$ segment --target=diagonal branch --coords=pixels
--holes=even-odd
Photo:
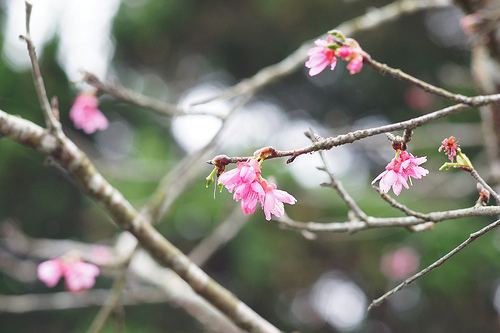
[[[32,66],[33,79],[40,104],[44,115],[47,128],[55,133],[60,134],[62,133],[62,128],[60,123],[55,117],[50,103],[48,99],[36,54],[35,47],[32,41],[30,33],[30,22],[32,7],[31,3],[25,2],[26,8],[26,34],[19,37],[26,42],[28,51]]]
[[[470,234],[469,238],[462,243],[447,254],[427,267],[411,277],[407,279],[397,286],[386,293],[382,296],[372,301],[368,308],[368,311],[374,307],[378,306],[388,298],[398,291],[402,289],[408,285],[434,269],[442,265],[453,256],[455,255],[475,240],[485,234],[492,230],[500,225],[500,219],[494,222],[474,233]]]
[[[274,150],[272,154],[267,155],[264,159],[268,159],[285,157],[289,157],[287,163],[293,162],[295,158],[301,155],[308,154],[323,150],[329,150],[337,146],[353,142],[376,135],[394,131],[412,129],[440,119],[449,116],[477,107],[493,103],[500,101],[500,93],[494,95],[476,96],[471,98],[469,104],[460,103],[437,111],[404,121],[400,122],[372,128],[353,131],[346,134],[339,135],[335,137],[323,138],[314,143],[310,146],[295,150],[282,151]],[[225,159],[229,163],[235,163],[241,161],[245,161],[251,157],[234,157]],[[207,163],[213,164],[213,161],[208,161]]]
[[[198,101],[196,104],[200,104],[207,103],[216,99],[228,99],[243,93],[255,93],[270,84],[286,76],[291,74],[303,66],[307,58],[307,52],[313,45],[314,39],[302,43],[300,47],[280,62],[262,69],[253,76],[244,80],[219,94],[208,99]],[[350,36],[356,33],[370,30],[380,25],[400,18],[403,16],[431,8],[444,7],[450,6],[449,1],[429,0],[403,0],[394,2],[381,8],[370,10],[365,14],[350,20],[346,21],[333,29],[342,31],[346,35]],[[323,35],[317,38],[322,38],[326,35]]]
[[[0,133],[22,144],[51,157],[73,177],[87,194],[91,198],[102,207],[119,227],[133,234],[144,249],[148,251],[161,265],[171,268],[197,292],[220,310],[240,327],[251,332],[280,332],[274,326],[262,318],[228,291],[211,278],[197,266],[185,255],[158,232],[123,196],[118,190],[111,186],[95,168],[88,158],[72,141],[65,137],[57,137],[31,122],[21,118],[0,111]]]

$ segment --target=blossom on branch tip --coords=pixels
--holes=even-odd
[[[304,64],[309,70],[309,75],[314,76],[320,73],[328,66],[330,66],[332,71],[336,67],[337,57],[349,62],[347,68],[350,72],[352,74],[358,73],[362,68],[364,59],[363,55],[363,51],[357,41],[351,38],[344,39],[337,31],[336,36],[343,40],[342,45],[335,41],[333,36],[329,35],[326,40],[316,39],[315,44],[316,46],[310,49],[307,53],[309,60]]]
[[[74,124],[77,129],[82,129],[85,133],[89,134],[93,133],[97,130],[105,130],[108,126],[108,120],[98,108],[98,100],[94,93],[87,93],[78,94],[70,111],[69,115]]]
[[[72,292],[76,292],[93,287],[95,283],[95,279],[100,273],[99,268],[95,265],[88,263],[86,263],[74,256],[68,256],[70,257],[52,259],[41,263],[37,269],[37,275],[39,279],[51,288],[57,285],[60,279],[64,276],[66,289]]]
[[[336,54],[336,50],[329,47],[334,44],[333,38],[330,34],[325,42],[325,40],[318,39],[314,42],[316,46],[310,49],[307,53],[309,60],[305,64],[306,67],[310,69],[309,74],[310,76],[314,76],[318,74],[324,70],[329,65],[333,71],[337,61]]]
[[[244,162],[237,162],[237,168],[223,173],[219,178],[219,183],[227,188],[230,193],[234,193],[232,198],[236,201],[241,201],[241,207],[244,214],[253,214],[259,201],[265,214],[267,220],[271,220],[271,214],[279,217],[284,214],[284,208],[283,203],[295,204],[296,200],[293,196],[286,192],[281,190],[277,190],[277,186],[273,183],[268,183],[265,179],[261,177],[261,167],[258,159],[251,158]]]
[[[360,72],[362,68],[364,59],[362,53],[363,51],[357,41],[351,38],[347,38],[344,46],[340,47],[337,51],[338,56],[344,60],[349,62],[347,68],[350,72],[351,75]]]
[[[410,189],[407,182],[409,180],[411,185],[411,178],[420,179],[429,173],[429,171],[419,165],[424,163],[428,159],[425,157],[416,157],[405,151],[398,150],[396,155],[386,167],[386,170],[380,174],[372,181],[372,186],[376,181],[380,180],[379,184],[380,188],[384,193],[388,193],[392,186],[393,193],[398,196],[401,192],[403,185],[406,189]]]

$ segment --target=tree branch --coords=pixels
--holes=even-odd
[[[212,279],[166,239],[146,220],[141,216],[123,196],[120,192],[113,187],[100,175],[86,155],[71,141],[65,137],[57,137],[29,121],[8,114],[0,110],[0,133],[24,145],[50,156],[76,180],[87,194],[91,198],[104,209],[119,227],[132,233],[143,247],[162,265],[171,268],[197,292],[230,318],[239,326],[252,332],[263,331],[278,332],[280,331],[262,318],[228,291]]]
[[[31,3],[25,2],[26,10],[26,34],[19,37],[26,42],[30,59],[31,59],[33,79],[38,98],[44,115],[47,128],[55,133],[60,134],[62,133],[62,128],[60,123],[55,117],[50,103],[48,99],[40,69],[38,62],[34,45],[31,39],[30,30],[30,22],[32,7]]]
[[[500,225],[500,219],[494,222],[474,233],[470,234],[469,238],[444,256],[427,267],[411,277],[407,279],[397,286],[386,293],[382,296],[372,301],[368,308],[368,312],[374,307],[378,306],[388,298],[398,291],[402,289],[408,285],[434,269],[440,266],[475,240],[488,232],[492,230]]]

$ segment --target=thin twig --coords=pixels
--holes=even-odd
[[[249,219],[250,215],[243,215],[239,206],[237,205],[227,219],[222,222],[209,236],[204,238],[188,255],[194,263],[201,267],[216,251],[236,236],[239,231],[245,226]]]
[[[119,275],[114,281],[110,294],[105,303],[101,308],[88,329],[86,333],[98,333],[102,328],[106,322],[107,318],[118,305],[120,301],[126,279],[128,267],[132,258],[130,255],[129,259],[119,273]]]
[[[282,151],[276,150],[264,158],[265,159],[288,157],[287,163],[293,162],[295,158],[301,155],[308,154],[323,150],[329,150],[334,147],[353,142],[376,135],[401,130],[412,129],[448,116],[449,116],[477,107],[500,101],[500,94],[477,96],[471,98],[470,104],[458,104],[421,116],[409,120],[391,124],[378,127],[354,131],[349,133],[327,138],[321,139],[310,146],[295,150]],[[227,163],[235,163],[245,161],[251,157],[231,157],[227,159]],[[210,160],[206,163],[212,163]]]
[[[414,211],[410,209],[404,205],[398,202],[387,194],[382,191],[379,187],[375,186],[373,186],[377,191],[381,197],[385,200],[393,207],[400,210],[404,213],[409,216],[414,216],[426,221],[430,220],[429,219],[429,215],[427,214],[422,213]]]
[[[374,307],[378,306],[387,299],[395,293],[434,269],[442,265],[453,256],[459,252],[468,245],[481,236],[492,230],[500,225],[500,219],[494,222],[474,233],[470,234],[469,238],[462,243],[447,254],[424,269],[407,279],[397,286],[386,293],[382,296],[372,301],[368,308],[368,312]]]
[[[300,222],[293,220],[286,216],[273,220],[283,228],[295,230],[304,230],[316,233],[353,233],[370,229],[394,227],[402,227],[406,228],[410,226],[420,225],[425,222],[435,222],[435,223],[467,217],[490,216],[500,215],[500,206],[473,206],[475,207],[454,210],[433,212],[426,214],[429,218],[423,219],[415,216],[395,217],[376,217],[368,216],[365,221],[358,220],[341,222],[320,223],[316,222]]]
[[[319,152],[324,167],[320,169],[326,172],[330,179],[330,183],[325,183],[321,186],[328,186],[334,188],[337,192],[341,198],[356,216],[358,218],[361,220],[366,220],[367,216],[363,211],[357,204],[355,200],[351,197],[347,191],[343,186],[342,182],[336,178],[327,161],[322,151]],[[313,142],[317,142],[322,137],[315,135],[311,128],[309,132],[305,133]]]
[[[314,39],[304,42],[300,47],[280,62],[262,69],[258,71],[255,75],[210,98],[198,101],[192,105],[207,103],[216,99],[228,99],[243,93],[256,93],[266,86],[292,73],[303,66],[307,58],[306,54],[309,49],[314,46]],[[450,6],[450,2],[430,0],[404,0],[395,2],[380,8],[370,10],[365,14],[350,20],[345,21],[334,29],[342,31],[347,36],[370,30],[380,25],[400,18],[406,15],[419,11],[431,8]],[[326,38],[325,34],[317,38]]]
[[[30,23],[32,7],[31,3],[25,2],[26,10],[26,34],[19,37],[26,42],[28,51],[32,66],[33,80],[39,101],[44,115],[47,128],[58,135],[62,133],[62,128],[60,123],[53,114],[51,105],[48,98],[41,73],[34,45],[31,38],[30,31]]]
[[[471,175],[480,183],[486,188],[495,199],[498,205],[499,203],[500,205],[500,196],[488,183],[487,184],[474,168],[470,172]]]
[[[396,79],[406,81],[420,88],[426,92],[442,97],[456,103],[471,104],[472,102],[472,98],[467,96],[450,92],[442,88],[438,87],[414,77],[406,73],[399,69],[395,69],[385,64],[379,62],[370,58],[365,59],[364,63],[366,63],[383,75],[388,75]]]
[[[125,88],[115,83],[107,83],[100,80],[94,75],[88,72],[84,73],[84,81],[98,89],[99,91],[107,94],[116,99],[151,110],[161,115],[169,117],[187,115],[210,115],[219,118],[223,116],[208,112],[187,112],[178,108],[177,106],[172,104],[163,102],[158,100],[135,92]]]

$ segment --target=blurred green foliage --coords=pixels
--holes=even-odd
[[[113,35],[116,41],[115,68],[125,70],[120,78],[125,86],[134,87],[134,80],[126,72],[155,72],[168,83],[168,99],[176,100],[186,86],[193,85],[200,77],[185,77],[178,67],[184,57],[200,53],[210,65],[199,68],[200,76],[216,70],[226,70],[235,82],[283,59],[304,41],[322,34],[345,20],[364,13],[367,7],[378,7],[390,1],[259,0],[247,1],[180,1],[150,0],[138,2],[124,1],[113,23]],[[206,265],[206,271],[267,319],[286,331],[299,329],[303,332],[336,332],[335,328],[327,325],[311,328],[293,323],[288,315],[290,301],[279,304],[280,299],[290,300],[300,290],[310,288],[320,275],[331,270],[342,271],[363,289],[369,299],[379,296],[393,285],[380,272],[380,260],[384,253],[404,245],[413,247],[419,254],[422,268],[445,254],[494,218],[478,218],[438,223],[432,231],[416,234],[398,229],[372,230],[352,235],[324,234],[310,242],[297,233],[280,229],[257,211],[248,224],[227,246],[215,254]],[[92,242],[112,237],[117,231],[100,209],[83,195],[75,183],[41,155],[3,138],[0,142],[0,219],[14,219],[30,237],[68,239]],[[369,314],[367,323],[382,322],[389,332],[489,332],[498,330],[498,317],[491,300],[500,275],[499,234],[495,232],[483,237],[443,266],[416,282],[421,294],[420,304],[408,312],[397,312],[386,304]],[[328,126],[349,126],[362,117],[382,114],[393,122],[420,115],[407,106],[404,97],[409,84],[381,76],[368,68],[351,77],[339,63],[337,70],[327,74],[337,78],[333,84],[317,85],[305,76],[305,69],[265,89],[260,96],[272,96],[286,111],[307,110],[313,119]],[[356,37],[364,49],[376,59],[436,84],[464,94],[476,94],[472,86],[466,84],[457,89],[446,85],[438,74],[443,65],[452,63],[467,72],[469,53],[465,48],[440,46],[432,42],[423,23],[426,14],[421,13],[387,24]],[[220,223],[236,204],[226,191],[212,199],[212,190],[205,189],[204,175],[199,175],[198,180],[181,195],[158,228],[168,239],[185,252],[189,252],[200,239],[187,239],[176,226],[189,222],[204,235]],[[170,169],[185,155],[169,131],[169,122],[140,109],[105,99],[100,108],[106,113],[116,112],[132,125],[135,137],[129,158],[165,163],[164,172]],[[344,221],[348,210],[331,188],[303,189],[294,180],[282,161],[266,166],[266,174],[278,178],[280,186],[297,197],[298,204],[286,210],[295,220]],[[1,331],[81,332],[87,328],[97,308],[83,310],[52,311],[20,315],[0,314]],[[145,305],[126,308],[126,332],[198,332],[203,329],[181,310],[167,305]],[[13,72],[0,58],[0,109],[41,124],[43,120],[29,72]],[[45,46],[40,65],[49,94],[58,96],[63,124],[72,138],[88,147],[96,138],[73,130],[67,114],[76,92],[57,63],[55,53],[59,41],[55,39]],[[401,201],[415,210],[425,212],[472,206],[476,199],[474,191],[464,190],[464,195],[447,198],[439,188],[453,185],[453,174],[448,175],[427,193],[416,188],[401,195]],[[104,174],[136,207],[140,207],[155,190],[160,178],[138,181],[114,176],[113,171],[123,167],[122,161],[111,161]],[[367,213],[374,216],[402,216],[398,211],[390,207],[371,190],[354,197]],[[48,291],[40,282],[22,283],[0,272],[0,289],[5,295]],[[418,155],[426,155],[438,165],[446,159],[437,155],[438,140],[431,147],[418,145],[418,130],[412,142]],[[470,111],[441,122],[479,122],[478,112]],[[485,161],[481,147],[470,147],[466,153],[480,163]],[[106,159],[106,155],[87,148],[92,158]],[[372,163],[373,177],[385,166]],[[447,102],[437,101],[433,108],[445,107]],[[111,282],[101,277],[100,285],[107,286]],[[114,328],[110,323],[103,332],[112,332]]]

